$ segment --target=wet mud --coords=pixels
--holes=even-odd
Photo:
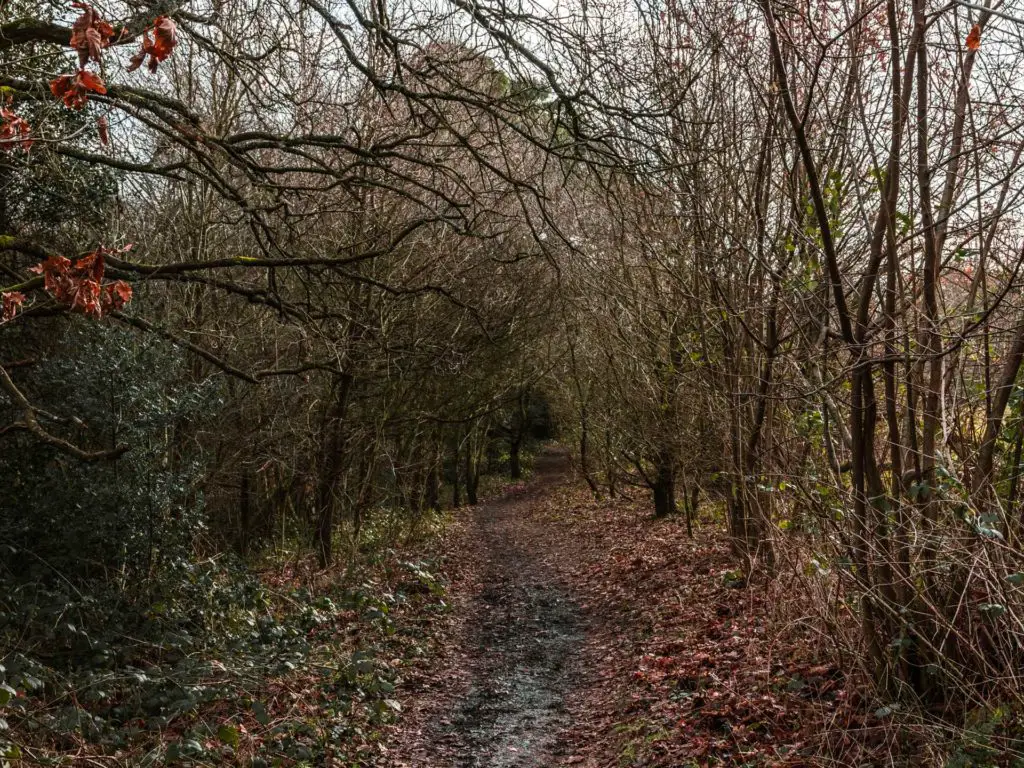
[[[465,649],[470,660],[468,692],[456,703],[449,717],[437,720],[427,731],[427,741],[434,745],[431,768],[547,768],[557,763],[564,750],[561,735],[569,724],[564,700],[577,679],[585,629],[580,610],[543,562],[544,546],[522,520],[532,504],[540,503],[546,491],[566,478],[569,460],[561,453],[548,453],[538,458],[534,480],[522,491],[480,508],[475,515],[473,524],[483,552],[483,590],[473,599]]]

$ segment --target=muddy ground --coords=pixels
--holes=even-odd
[[[406,718],[392,757],[393,765],[421,768],[538,768],[555,764],[566,754],[565,730],[570,726],[565,699],[584,673],[582,652],[586,626],[582,611],[545,559],[551,555],[531,517],[553,489],[569,481],[570,467],[566,454],[552,451],[537,458],[533,481],[471,512],[460,538],[469,567],[456,591],[458,625],[453,632],[454,647],[441,674],[424,684]]]
[[[874,765],[894,749],[890,734],[862,705],[852,706],[845,678],[830,661],[828,638],[799,620],[806,608],[791,600],[784,579],[736,585],[737,562],[719,521],[700,520],[691,538],[681,516],[652,519],[648,495],[596,500],[572,470],[566,455],[553,451],[539,457],[534,478],[486,505],[461,511],[445,543],[451,610],[430,622],[434,651],[406,675],[399,696],[407,707],[387,742],[385,768],[696,768],[700,766],[783,767]]]

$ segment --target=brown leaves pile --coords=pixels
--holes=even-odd
[[[152,30],[144,30],[141,49],[131,58],[131,62],[126,70],[130,72],[139,68],[148,55],[149,58],[148,67],[150,71],[155,73],[159,64],[168,58],[177,44],[177,28],[175,23],[170,17],[160,16],[155,20]]]
[[[71,6],[82,11],[72,26],[72,32],[69,44],[79,55],[79,69],[75,75],[61,75],[50,82],[50,89],[54,96],[62,100],[69,109],[83,109],[91,93],[103,95],[108,92],[100,75],[85,69],[89,62],[101,63],[103,50],[109,47],[115,34],[114,27],[102,17],[96,9],[84,2],[74,2]],[[177,27],[173,20],[165,16],[160,16],[155,20],[152,28],[144,30],[141,49],[131,59],[128,71],[138,69],[148,55],[150,71],[155,72],[159,63],[165,61],[172,53],[177,43]],[[105,124],[101,124],[99,129],[102,142],[107,143],[107,130]]]
[[[972,51],[976,51],[980,49],[981,43],[981,30],[979,24],[974,24],[966,40],[966,47]]]
[[[44,289],[60,303],[66,305],[71,311],[98,318],[110,312],[119,310],[132,300],[132,286],[123,280],[103,283],[106,255],[128,251],[131,245],[116,252],[101,245],[96,250],[73,262],[62,256],[54,255],[29,270],[44,276]]]

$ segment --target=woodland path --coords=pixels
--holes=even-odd
[[[421,768],[536,768],[555,765],[567,754],[564,734],[569,725],[565,699],[582,675],[585,619],[571,592],[547,563],[554,554],[539,528],[531,524],[536,509],[554,489],[568,481],[572,470],[566,454],[553,450],[538,456],[532,481],[472,511],[465,527],[460,558],[468,563],[462,598],[456,596],[454,610],[458,617],[454,646],[442,672],[418,696],[407,714],[391,765]]]
[[[435,638],[434,652],[404,672],[399,692],[404,713],[386,740],[380,764],[383,768],[673,768],[710,765],[803,768],[812,765],[883,765],[891,745],[847,689],[845,676],[832,664],[819,634],[793,619],[806,610],[775,582],[736,583],[737,561],[719,526],[702,521],[691,537],[681,516],[652,519],[648,496],[596,500],[573,471],[568,456],[553,449],[537,458],[534,479],[479,507],[461,511],[444,543],[450,610],[430,619],[425,634]]]

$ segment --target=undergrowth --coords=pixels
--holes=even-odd
[[[406,665],[428,656],[431,639],[426,629],[434,615],[448,610],[434,560],[394,549],[372,548],[357,552],[344,571],[313,573],[281,559],[257,573],[235,558],[171,563],[156,579],[122,590],[88,591],[61,580],[0,586],[0,745],[1,765],[153,765],[350,766],[374,764],[378,756],[378,727],[392,720],[402,708],[392,695]]]
[[[336,533],[342,564],[331,570],[317,570],[311,561],[309,531],[302,528],[246,558],[227,552],[225,531],[213,531],[204,482],[212,457],[198,450],[184,455],[171,435],[193,433],[223,410],[225,389],[215,382],[170,384],[167,374],[185,365],[179,351],[157,340],[142,346],[117,329],[87,332],[72,324],[48,341],[59,350],[34,366],[31,386],[59,394],[90,445],[112,440],[132,446],[117,462],[74,462],[23,434],[12,435],[0,461],[6,483],[0,500],[0,766],[160,766],[164,765],[345,766],[372,764],[379,753],[378,729],[400,712],[393,694],[405,667],[429,655],[431,622],[447,608],[432,545],[443,521],[441,515],[374,506],[360,528],[340,526]]]

